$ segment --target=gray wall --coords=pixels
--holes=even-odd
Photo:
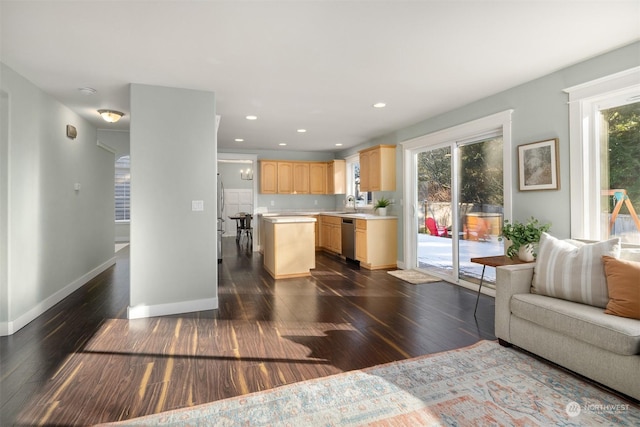
[[[3,179],[1,194],[3,199],[1,211],[3,228],[1,245],[9,250],[0,257],[2,276],[0,314],[0,333],[9,333],[23,326],[114,262],[114,193],[113,189],[114,159],[113,154],[97,146],[97,131],[94,127],[5,65],[1,64],[1,90],[7,95],[6,138],[2,138],[3,154],[0,166]],[[74,140],[67,138],[65,132],[67,123],[76,126],[79,136]],[[74,190],[74,183],[80,183],[80,191]]]
[[[253,180],[245,180],[241,179],[240,170],[252,169],[254,172],[254,179],[258,179],[257,172],[251,164],[243,163],[226,163],[218,162],[218,172],[222,178],[226,189],[253,189]]]
[[[132,208],[131,231],[131,279],[129,317],[141,317],[217,308],[216,205],[216,181],[217,145],[215,123],[215,94],[208,92],[131,84],[131,125],[130,129],[131,153]],[[204,211],[192,211],[192,200],[204,200]]]
[[[101,143],[105,144],[116,151],[114,156],[116,160],[123,156],[130,154],[130,135],[128,131],[102,129],[98,129],[97,134],[98,139]],[[129,242],[130,238],[130,222],[115,222],[115,242]]]
[[[379,144],[395,144],[451,127],[509,109],[513,109],[512,124],[512,161],[515,168],[511,172],[513,190],[513,219],[522,221],[532,216],[553,223],[551,232],[559,237],[570,237],[569,140],[569,122],[568,97],[563,89],[635,67],[640,66],[640,41],[583,62],[511,89],[477,101],[463,107],[423,121],[337,154],[336,158],[343,158],[366,147]],[[519,192],[517,178],[517,146],[549,138],[559,138],[560,183],[562,187],[557,191]],[[397,156],[397,192],[388,193],[387,197],[401,199],[403,190],[402,179],[402,152],[398,147]],[[399,220],[399,260],[404,260],[402,218]],[[400,206],[395,205],[395,214],[399,214]]]
[[[102,129],[98,129],[97,134],[98,140],[103,143],[114,149],[116,152],[114,156],[117,159],[123,156],[130,154],[130,135],[129,131]]]

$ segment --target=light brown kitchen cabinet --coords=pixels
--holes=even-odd
[[[315,249],[316,251],[320,250],[320,221],[319,216],[316,215],[312,217],[316,220],[314,229],[315,235]]]
[[[324,249],[334,253],[340,254],[342,250],[342,239],[341,227],[342,219],[336,216],[320,215],[320,246]]]
[[[359,152],[360,164],[360,187],[361,191],[395,191],[396,185],[395,160],[395,151],[396,147],[391,145],[379,145]]]
[[[293,193],[293,164],[290,162],[277,162],[277,194],[289,194]]]
[[[360,186],[359,191],[370,191],[370,178],[369,180],[371,166],[370,165],[370,151],[360,151],[359,154],[360,176]]]
[[[282,161],[272,160],[260,160],[261,169],[259,189],[262,194],[315,194],[319,195],[334,194],[346,194],[346,160],[334,160],[327,162]]]
[[[327,163],[327,194],[346,194],[346,160],[334,160]]]
[[[327,168],[327,164],[323,162],[310,162],[309,165],[309,185],[311,194],[326,194]]]
[[[293,194],[309,194],[310,190],[310,164],[306,162],[297,162],[293,164]]]
[[[358,219],[355,222],[355,259],[362,262],[367,260],[367,221]]]
[[[277,161],[260,161],[260,192],[264,194],[277,194]]]
[[[334,252],[338,254],[342,254],[342,236],[341,223],[336,225],[332,225],[331,232],[331,244],[330,249]]]
[[[381,220],[370,220],[356,219],[355,224],[355,251],[356,260],[360,261],[360,266],[371,270],[397,267],[397,219],[393,218]]]
[[[329,249],[331,237],[331,225],[327,221],[328,216],[320,215],[319,217],[320,239],[319,244],[321,249]]]

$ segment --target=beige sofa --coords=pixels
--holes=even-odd
[[[501,267],[497,268],[495,319],[495,333],[502,345],[515,345],[624,394],[640,400],[640,320],[605,314],[603,308],[533,293],[532,286],[535,263]]]

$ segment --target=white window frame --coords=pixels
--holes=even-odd
[[[598,136],[600,124],[598,118],[599,111],[610,105],[613,100],[636,95],[640,95],[640,66],[592,81],[564,89],[569,94],[570,142],[571,223],[571,237],[578,239],[600,240],[601,232],[601,224],[599,212],[601,182],[600,151]]]
[[[360,157],[358,152],[345,158],[346,164],[347,175],[346,177],[347,193],[345,196],[345,206],[352,202],[347,202],[346,198],[350,195],[356,196],[355,174],[353,168],[353,164],[360,164]],[[360,203],[356,205],[360,208],[371,208],[373,204],[365,200],[364,203],[360,202]],[[365,192],[369,195],[372,192]],[[369,197],[372,199],[374,197]]]

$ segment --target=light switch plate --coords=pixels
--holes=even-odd
[[[204,201],[202,200],[192,200],[192,211],[204,211]]]

